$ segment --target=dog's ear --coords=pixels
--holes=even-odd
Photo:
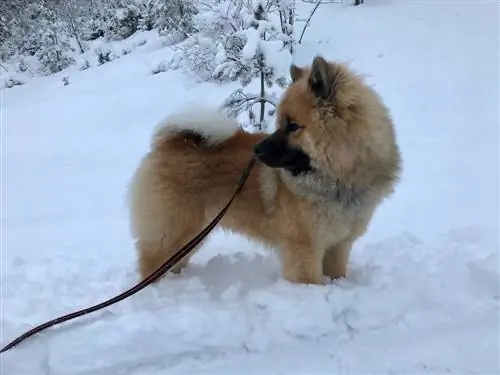
[[[316,56],[313,61],[308,79],[308,83],[312,91],[318,98],[325,99],[331,98],[335,91],[335,74],[332,70],[328,62],[324,58],[320,56]]]
[[[304,73],[304,69],[301,68],[294,64],[293,63],[290,67],[290,74],[292,81],[293,82],[297,81],[303,74]]]

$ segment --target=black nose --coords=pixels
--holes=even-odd
[[[263,155],[265,152],[266,144],[266,140],[264,140],[258,143],[253,147],[253,151],[254,155],[259,156]]]

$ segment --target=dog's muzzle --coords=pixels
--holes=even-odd
[[[271,167],[279,167],[280,161],[285,153],[286,153],[287,143],[286,135],[278,130],[267,137],[255,145],[253,151],[255,156],[261,161],[265,164]]]
[[[264,164],[272,168],[282,168],[291,172],[294,176],[311,170],[310,159],[308,155],[298,148],[289,145],[286,133],[282,131],[278,130],[255,145],[253,149],[254,155]]]

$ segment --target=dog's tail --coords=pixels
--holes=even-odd
[[[171,114],[158,125],[153,135],[151,142],[153,148],[159,147],[167,141],[177,137],[181,137],[190,142],[198,146],[214,146],[228,139],[241,129],[236,119],[229,118],[216,108],[200,105],[192,105],[183,108]]]

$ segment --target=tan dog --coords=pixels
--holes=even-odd
[[[334,278],[345,276],[348,259],[354,241],[365,232],[374,212],[383,199],[391,194],[399,177],[401,161],[390,114],[375,91],[343,64],[330,63],[318,56],[308,68],[291,67],[292,84],[286,90],[277,111],[277,131],[271,135],[246,133],[239,129],[237,123],[215,111],[192,108],[166,120],[155,133],[150,151],[142,161],[131,182],[131,224],[139,258],[139,270],[142,277],[147,277],[178,249],[194,237],[218,212],[232,195],[242,172],[254,152],[259,160],[243,191],[220,223],[223,228],[245,235],[277,250],[281,260],[283,277],[292,282],[322,284],[324,275]],[[188,258],[184,258],[175,271],[187,265]]]

